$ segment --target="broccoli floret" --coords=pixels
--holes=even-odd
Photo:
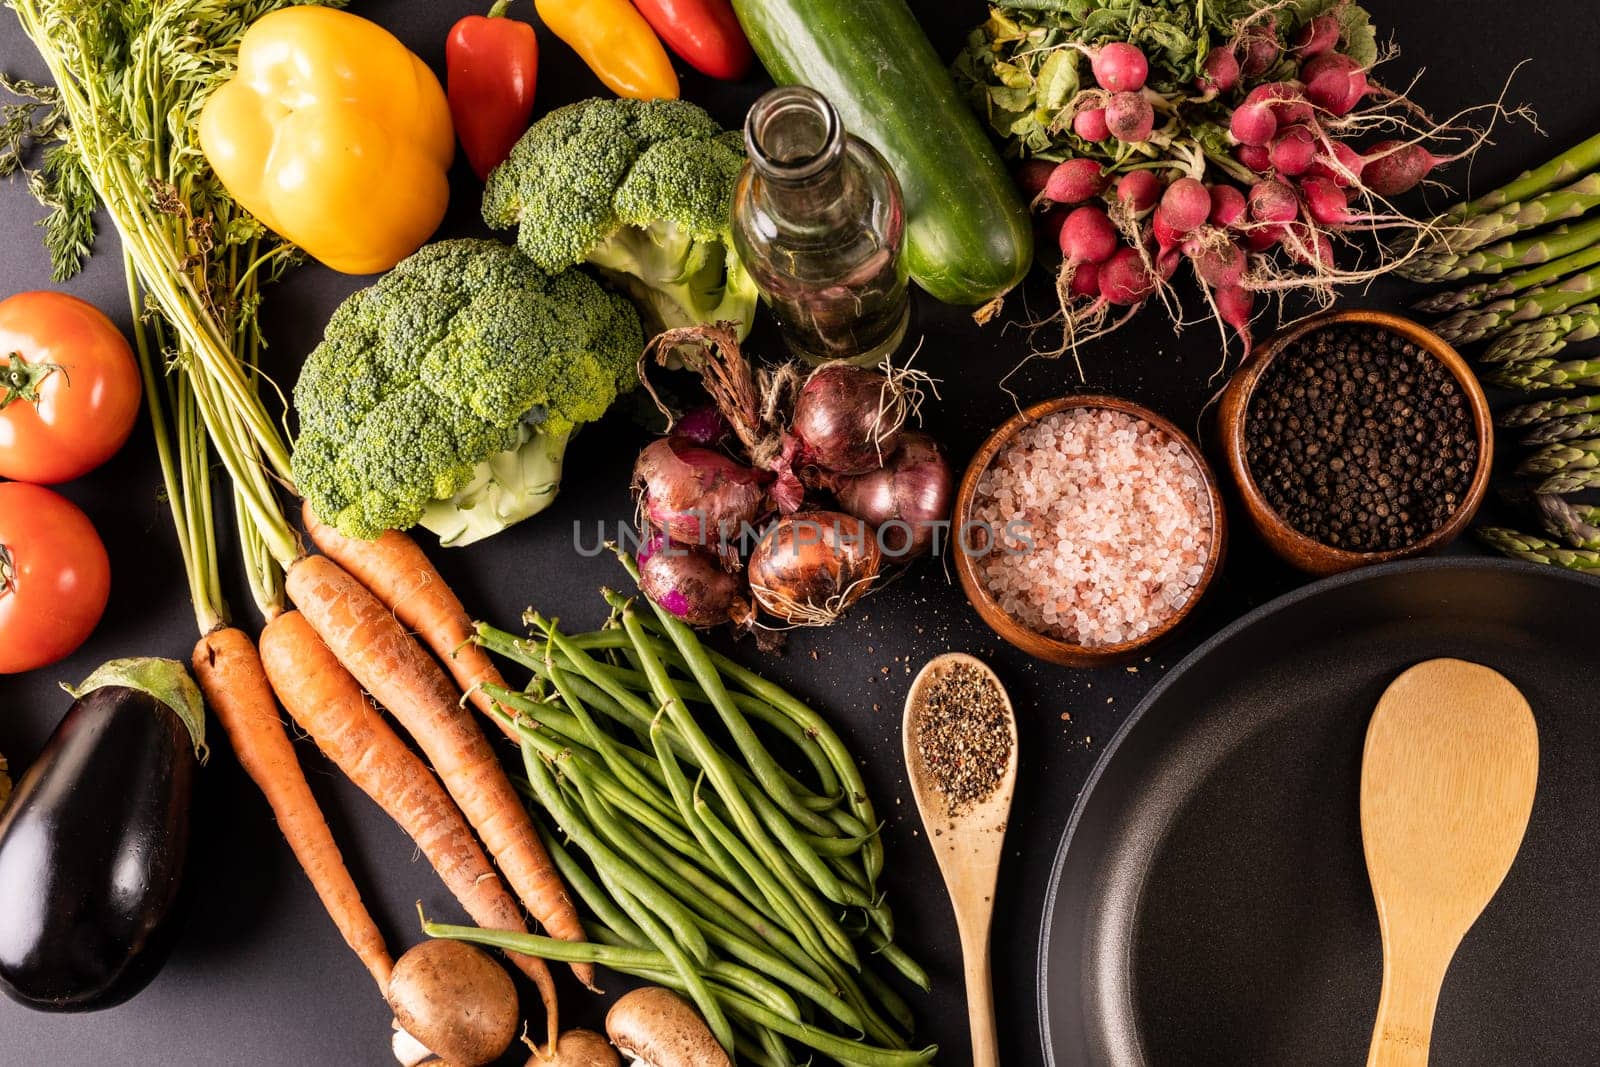
[[[702,108],[680,100],[593,99],[556,109],[535,123],[487,180],[482,217],[492,228],[517,228],[517,246],[542,269],[555,272],[585,261],[599,268],[637,301],[650,326],[658,330],[698,323],[735,322],[741,339],[749,332],[759,292],[733,246],[730,206],[744,157],[740,134],[722,129]]]
[[[333,313],[321,343],[309,354],[293,394],[301,426],[292,461],[297,485],[322,518],[350,536],[365,538],[422,524],[448,545],[471,544],[545,508],[557,495],[566,445],[576,427],[595,420],[636,380],[636,361],[645,339],[634,307],[578,270],[543,270],[515,249],[491,240],[465,239],[427,245],[366,290],[354,293]]]

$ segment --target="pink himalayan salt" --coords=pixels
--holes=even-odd
[[[1189,602],[1204,570],[1212,546],[1211,503],[1196,462],[1175,438],[1141,419],[1108,409],[1070,409],[1051,414],[1023,430],[991,463],[978,482],[972,517],[994,532],[993,545],[976,563],[988,590],[1010,617],[1037,632],[1090,648],[1136,640],[1164,623]]]

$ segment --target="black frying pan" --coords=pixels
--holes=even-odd
[[[1199,648],[1157,686],[1109,744],[1078,803],[1057,855],[1041,939],[1039,995],[1046,1061],[1053,1065],[1363,1065],[1381,981],[1380,942],[1362,855],[1358,811],[1360,758],[1368,716],[1390,679],[1417,660],[1449,655],[1492,665],[1521,689],[1534,708],[1541,744],[1540,780],[1528,834],[1506,882],[1459,950],[1446,980],[1434,1030],[1433,1065],[1600,1064],[1600,581],[1532,564],[1445,558],[1375,567],[1313,584],[1250,613]]]

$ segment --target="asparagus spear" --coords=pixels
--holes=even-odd
[[[1583,396],[1553,398],[1531,402],[1506,410],[1499,418],[1499,424],[1506,427],[1517,427],[1530,425],[1547,420],[1559,419],[1600,411],[1600,394],[1588,394]]]
[[[1600,435],[1600,412],[1589,411],[1548,420],[1534,427],[1523,439],[1523,445],[1543,445],[1593,435]]]
[[[1600,487],[1600,469],[1593,467],[1574,467],[1570,469],[1561,470],[1544,479],[1536,488],[1537,494],[1562,495],[1580,492]]]
[[[1454,280],[1474,274],[1498,274],[1552,261],[1589,247],[1600,240],[1600,218],[1574,224],[1563,224],[1548,231],[1519,239],[1502,241],[1464,254],[1457,254],[1446,249],[1421,254],[1402,264],[1397,270],[1402,276],[1416,281],[1435,282]]]
[[[1585,439],[1568,442],[1559,442],[1546,446],[1525,459],[1517,469],[1517,473],[1524,475],[1548,475],[1563,471],[1600,468],[1600,439]]]
[[[1552,388],[1571,389],[1578,387],[1600,387],[1600,359],[1561,362],[1548,358],[1536,358],[1495,368],[1484,377],[1487,383],[1506,388],[1533,391]]]
[[[1541,166],[1524,172],[1503,186],[1471,201],[1449,209],[1440,217],[1440,221],[1459,222],[1496,210],[1512,202],[1523,201],[1557,187],[1600,167],[1600,133],[1559,154]]]
[[[1500,527],[1480,527],[1475,534],[1489,547],[1509,556],[1535,562],[1562,566],[1580,570],[1600,570],[1600,551],[1589,549],[1569,549],[1547,539]]]
[[[1503,298],[1481,307],[1460,311],[1437,324],[1433,329],[1442,337],[1456,345],[1472,343],[1503,332],[1516,324],[1545,318],[1580,304],[1600,298],[1600,268],[1576,275],[1521,295]]]
[[[1600,335],[1600,304],[1590,303],[1581,305],[1540,318],[1515,324],[1508,329],[1487,349],[1482,358],[1487,363],[1515,363],[1551,357],[1569,344],[1588,340]]]
[[[1587,174],[1575,182],[1524,201],[1513,202],[1456,224],[1440,227],[1441,236],[1434,244],[1433,251],[1463,253],[1550,223],[1580,217],[1600,204],[1600,172]]]
[[[1501,278],[1488,279],[1459,289],[1437,293],[1425,298],[1414,305],[1418,310],[1442,314],[1457,312],[1484,304],[1566,276],[1600,262],[1600,242],[1571,254]]]
[[[1573,548],[1589,550],[1600,550],[1600,507],[1571,503],[1562,496],[1542,494],[1536,495],[1535,500],[1543,526],[1549,534]]]

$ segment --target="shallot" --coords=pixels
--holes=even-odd
[[[827,625],[868,592],[880,574],[883,558],[873,529],[861,519],[835,511],[809,511],[783,517],[770,527],[749,557],[748,572],[752,596],[763,610],[791,626]]]
[[[801,386],[796,402],[790,431],[800,442],[800,460],[837,474],[861,474],[877,469],[894,449],[909,411],[905,388],[894,376],[843,362],[830,362],[815,369]]]
[[[900,445],[882,469],[861,475],[835,478],[831,486],[843,510],[876,528],[882,552],[890,559],[905,559],[924,554],[933,543],[942,522],[950,517],[952,478],[951,467],[933,439],[927,434],[910,431],[901,434]]]
[[[715,556],[703,549],[675,543],[658,534],[641,548],[638,557],[640,589],[649,599],[673,615],[694,626],[712,626],[728,620],[733,613],[739,590],[739,581],[721,567]]]
[[[634,485],[640,492],[645,521],[681,544],[719,548],[746,524],[754,522],[764,510],[767,494],[760,474],[720,452],[664,437],[651,443],[640,453],[634,469]]]

